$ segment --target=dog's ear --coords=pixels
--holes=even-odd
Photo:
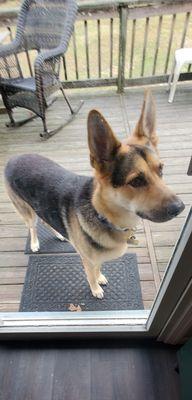
[[[133,133],[133,135],[137,137],[138,139],[142,140],[146,139],[146,143],[151,142],[154,147],[157,147],[158,142],[158,138],[156,134],[156,108],[154,100],[152,94],[150,90],[146,90],[145,92],[143,104],[141,114],[138,122]]]
[[[116,138],[110,126],[103,116],[99,111],[95,110],[90,110],[88,117],[88,141],[90,152],[90,157],[91,165],[95,168],[101,172],[107,172],[110,167],[110,163],[114,160],[114,157],[118,149],[121,145],[120,141]]]

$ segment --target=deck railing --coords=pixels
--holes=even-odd
[[[177,47],[192,47],[192,20],[191,16],[192,6],[192,1],[170,0],[150,0],[150,2],[138,0],[102,0],[79,2],[78,16],[71,41],[67,52],[63,58],[62,78],[66,87],[72,88],[111,85],[117,85],[119,93],[127,86],[166,82],[172,66],[174,53]],[[34,52],[25,52],[20,60],[24,75],[28,73],[32,75],[34,71],[32,67],[35,56]],[[10,18],[14,35],[15,19],[18,9],[0,11],[0,19]],[[181,80],[192,79],[189,65],[180,76]]]

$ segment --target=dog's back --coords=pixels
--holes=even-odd
[[[34,154],[26,154],[20,156],[14,157],[9,160],[5,169],[5,175],[6,183],[11,190],[20,198],[30,205],[37,215],[56,230],[62,234],[64,225],[63,221],[64,213],[66,218],[68,217],[70,207],[74,207],[75,199],[75,194],[79,186],[85,182],[87,178],[79,176],[63,168],[54,162],[44,157]]]

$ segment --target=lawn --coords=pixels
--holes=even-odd
[[[101,31],[101,78],[108,78],[110,74],[110,18],[106,13],[106,18],[101,19],[100,27]],[[89,56],[90,78],[98,78],[98,42],[97,19],[88,20],[88,40]],[[172,19],[172,15],[163,16],[159,46],[159,50],[157,59],[156,74],[159,75],[164,74]],[[136,23],[135,44],[133,62],[132,77],[139,77],[141,74],[145,26],[145,18],[138,19]],[[144,76],[148,76],[152,75],[159,17],[151,17],[149,23],[149,27],[145,61]],[[87,79],[84,20],[77,20],[75,27],[77,50],[77,59],[79,75],[79,79]],[[177,14],[176,19],[167,71],[170,72],[175,48],[180,48],[186,13]],[[118,51],[119,29],[119,20],[117,16],[114,16],[113,23],[113,76],[117,78],[118,68]],[[76,80],[73,41],[71,40],[66,57],[67,74],[69,80]],[[128,22],[127,35],[126,64],[126,77],[129,78],[130,66],[131,42],[132,34],[132,27],[133,23],[130,19]],[[190,17],[185,42],[185,47],[192,47],[192,18]],[[2,4],[0,8],[19,6],[19,0],[13,0]],[[25,55],[21,55],[21,62],[26,75],[28,74],[27,64]],[[31,56],[33,61],[35,57],[35,52]],[[13,26],[13,33],[16,27]]]

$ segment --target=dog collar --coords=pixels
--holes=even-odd
[[[122,231],[120,232],[125,232],[130,230],[130,228],[126,227],[127,228],[122,228],[117,226],[112,223],[105,217],[98,213],[98,216],[97,214],[99,221],[103,224],[104,224],[109,228],[113,230]]]
[[[134,233],[136,230],[136,228],[128,228],[130,227],[122,228],[120,227],[115,225],[112,223],[105,217],[98,213],[97,212],[97,216],[100,222],[112,230],[114,230],[120,232],[128,232],[128,230],[130,234],[127,240],[127,243],[132,244],[138,245],[138,241],[135,236]]]

